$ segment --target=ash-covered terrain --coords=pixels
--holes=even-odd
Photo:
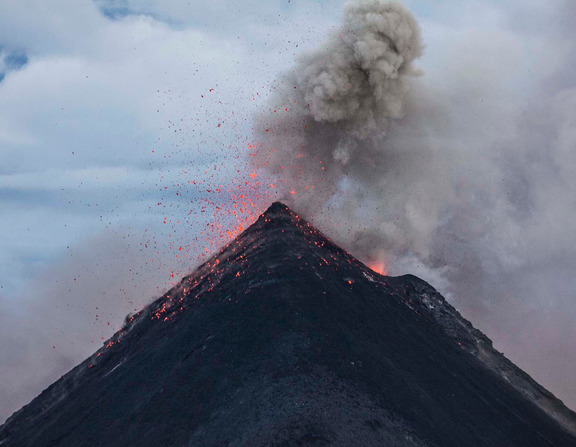
[[[434,288],[414,276],[386,277],[376,273],[335,245],[284,205],[276,202],[245,232],[177,286],[137,314],[127,318],[125,326],[96,353],[57,381],[0,427],[1,447],[50,446],[386,446],[485,447],[576,446],[576,415],[491,346],[492,342],[459,314]]]

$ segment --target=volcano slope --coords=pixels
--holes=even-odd
[[[1,447],[24,446],[385,446],[489,447],[576,446],[576,415],[493,348],[490,339],[475,329],[426,282],[410,275],[393,278],[379,275],[322,236],[318,231],[283,205],[275,202],[249,229],[170,291],[136,315],[128,317],[123,328],[97,352],[60,379],[12,417],[0,429]]]

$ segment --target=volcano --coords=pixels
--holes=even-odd
[[[392,446],[485,447],[576,446],[576,414],[492,347],[492,342],[459,314],[432,286],[414,276],[388,277],[376,273],[330,241],[284,205],[276,202],[246,231],[171,290],[137,314],[128,316],[123,327],[103,347],[44,391],[0,426],[1,447],[48,446]]]

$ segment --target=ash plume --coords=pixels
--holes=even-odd
[[[411,62],[422,53],[420,29],[413,16],[401,4],[364,0],[348,6],[345,13],[345,23],[339,34],[321,50],[304,58],[294,74],[298,92],[302,95],[299,104],[310,108],[308,113],[315,121],[325,123],[338,123],[359,137],[365,132],[385,130],[387,119],[402,117],[407,89],[406,78],[413,72]]]
[[[422,254],[427,251],[431,223],[425,220],[436,221],[438,214],[434,200],[428,182],[416,180],[425,174],[419,166],[438,164],[431,149],[418,147],[420,137],[416,132],[406,136],[401,123],[410,123],[411,129],[422,124],[413,122],[410,111],[415,105],[413,80],[419,73],[412,63],[424,52],[420,28],[413,15],[400,3],[377,0],[360,0],[346,5],[343,24],[318,50],[303,56],[275,88],[268,109],[256,118],[257,150],[253,159],[256,166],[265,169],[279,181],[278,187],[285,193],[283,198],[308,214],[315,213],[344,192],[348,199],[336,202],[344,222],[354,223],[346,227],[350,232],[345,238],[348,246],[365,259],[376,260],[384,252],[404,252],[413,249]],[[401,190],[408,184],[419,193],[407,201]],[[399,196],[406,205],[400,213],[395,202]],[[426,101],[421,97],[419,107]]]

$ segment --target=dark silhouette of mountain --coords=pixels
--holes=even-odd
[[[394,446],[485,447],[576,446],[576,415],[492,347],[492,342],[459,314],[436,290],[415,276],[388,277],[377,274],[337,246],[283,205],[275,202],[247,231],[158,300],[126,320],[124,327],[97,352],[57,381],[0,427],[0,446],[142,446]]]

